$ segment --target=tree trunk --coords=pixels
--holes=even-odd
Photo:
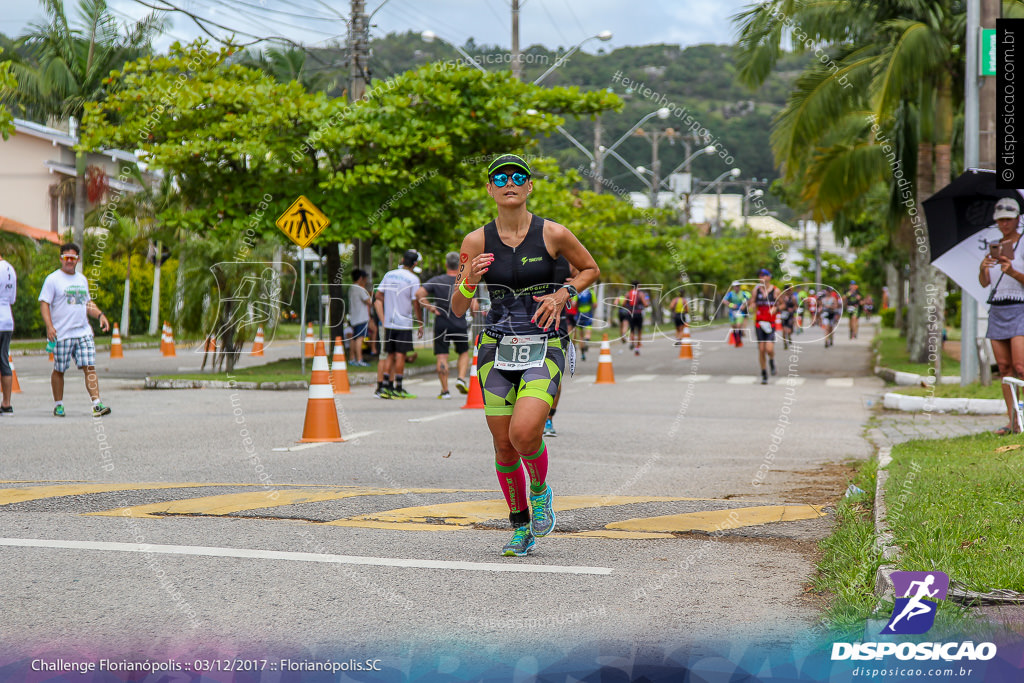
[[[890,307],[894,308],[895,314],[893,326],[897,329],[902,328],[902,313],[900,305],[898,291],[900,282],[899,273],[895,264],[887,263],[885,267],[886,284],[889,294],[889,299],[888,303]]]
[[[155,335],[158,328],[159,311],[160,289],[161,265],[162,255],[162,242],[157,239],[156,246],[156,255],[154,261],[154,275],[149,326],[149,335]]]
[[[921,141],[918,145],[916,201],[912,208],[917,212],[913,226],[914,240],[910,255],[910,290],[908,300],[908,324],[907,347],[910,362],[928,362],[928,312],[925,307],[927,285],[931,283],[932,277],[930,271],[930,251],[923,211],[920,205],[921,200],[930,196],[934,190],[934,147],[931,142]]]

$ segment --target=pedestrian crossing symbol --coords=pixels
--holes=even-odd
[[[293,203],[276,221],[277,227],[289,237],[296,245],[305,248],[330,224],[330,220],[309,200],[304,196],[300,195]]]

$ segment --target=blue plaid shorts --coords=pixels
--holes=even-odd
[[[90,366],[95,366],[96,360],[94,339],[91,335],[76,338],[58,339],[54,350],[54,370],[58,372],[65,372],[70,365],[70,361],[73,357],[79,369]]]

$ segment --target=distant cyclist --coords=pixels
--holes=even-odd
[[[772,375],[776,375],[776,369],[774,357],[775,325],[777,310],[777,304],[781,295],[779,288],[771,282],[771,271],[762,268],[758,273],[760,281],[754,288],[752,299],[748,304],[748,310],[752,303],[755,311],[755,333],[757,341],[759,362],[761,370],[761,384],[768,384],[768,370],[766,366],[766,358]]]
[[[533,188],[530,166],[519,156],[508,154],[496,158],[487,169],[487,192],[497,206],[497,218],[466,236],[462,243],[456,293],[452,296],[451,311],[456,316],[464,315],[480,281],[487,284],[491,305],[478,346],[478,372],[484,397],[486,421],[493,440],[497,476],[508,506],[513,536],[501,551],[504,556],[526,556],[537,538],[551,533],[555,523],[552,489],[547,483],[548,453],[543,437],[543,427],[566,365],[568,343],[563,312],[567,301],[595,282],[600,273],[591,254],[566,227],[528,212],[525,203]],[[567,284],[555,280],[555,263],[563,255],[580,273]]]

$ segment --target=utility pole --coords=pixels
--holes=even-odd
[[[522,65],[520,59],[519,34],[519,0],[511,0],[512,16],[512,52],[511,56],[512,72],[513,76],[518,80],[522,81]]]
[[[351,0],[351,10],[348,36],[350,77],[349,98],[352,103],[364,97],[368,76],[368,19],[365,13],[365,0]],[[371,240],[355,239],[353,243],[354,249],[353,260],[358,267],[369,272],[371,268]]]

